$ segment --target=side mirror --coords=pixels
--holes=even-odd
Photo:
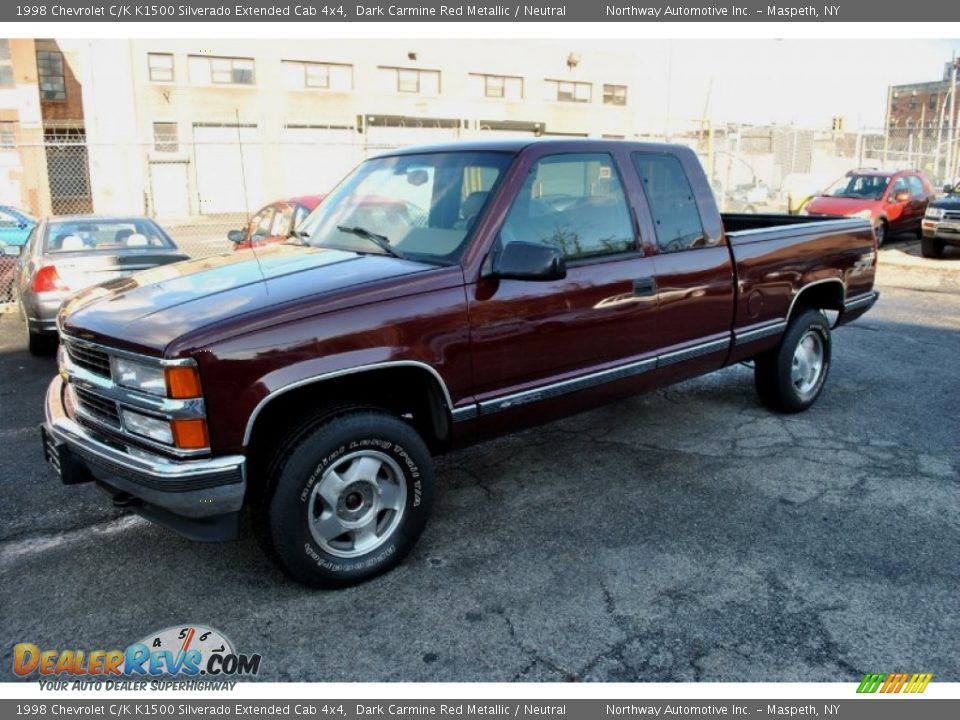
[[[229,241],[236,244],[237,243],[243,242],[245,238],[245,234],[243,230],[231,230],[227,233],[227,237]]]
[[[12,257],[18,257],[22,254],[23,246],[8,245],[0,246],[0,250],[2,250],[2,255]]]
[[[946,194],[953,194],[957,189],[955,186],[951,185],[945,185],[943,188],[943,192]]]
[[[896,193],[893,198],[893,202],[902,203],[908,201],[910,198],[910,192],[906,190],[901,190]]]
[[[514,241],[507,244],[492,257],[490,276],[507,279],[538,281],[548,281],[566,278],[565,258],[559,248],[543,244],[520,241]]]

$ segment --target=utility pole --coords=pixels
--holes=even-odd
[[[888,153],[891,113],[892,95],[893,91],[892,86],[888,86],[888,91],[884,129],[884,138],[882,160],[884,169],[886,165]]]
[[[921,114],[919,123],[918,144],[917,156],[918,162],[913,166],[923,171],[924,169],[924,158],[923,154],[925,129],[925,120],[926,102],[921,107]]]
[[[945,115],[948,97],[948,93],[944,93],[939,102],[939,118],[937,128],[936,145],[934,153],[933,168],[933,176],[935,180],[940,178],[940,154],[944,139],[944,127]]]
[[[951,184],[954,184],[959,173],[957,167],[960,156],[960,152],[957,147],[957,142],[960,138],[957,127],[956,99],[958,66],[960,66],[960,61],[958,61],[954,53],[951,71],[950,87],[951,97],[950,116],[951,114],[950,133],[952,137],[950,156],[953,162],[947,166],[949,174],[945,181]]]
[[[950,65],[950,108],[949,137],[951,142],[947,146],[947,166],[946,168],[947,176],[943,181],[952,183],[957,173],[955,167],[957,160],[956,142],[957,134],[957,57],[955,52]]]

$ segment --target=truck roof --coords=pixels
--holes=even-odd
[[[689,151],[687,147],[682,145],[607,139],[573,138],[515,138],[506,138],[452,141],[451,142],[411,146],[387,150],[374,157],[382,157],[427,153],[450,152],[502,152],[517,153],[533,145],[554,147],[565,150],[576,149],[581,146],[585,149],[596,150],[628,145],[648,150],[652,147],[662,150]]]

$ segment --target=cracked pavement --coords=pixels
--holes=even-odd
[[[814,409],[794,417],[770,414],[755,399],[750,369],[740,366],[439,458],[437,503],[425,536],[400,568],[363,586],[336,592],[309,591],[287,580],[266,559],[251,537],[228,545],[197,545],[114,508],[93,486],[60,486],[43,464],[36,426],[42,418],[42,396],[55,364],[27,356],[18,315],[0,315],[0,608],[0,679],[11,679],[12,647],[20,641],[55,648],[122,648],[157,628],[198,622],[221,630],[241,652],[263,654],[262,679],[313,681],[855,681],[867,672],[930,671],[938,681],[960,681],[960,474],[958,363],[960,356],[960,273],[956,263],[930,266],[883,263],[878,281],[882,299],[866,317],[834,334],[834,358],[825,390]]]

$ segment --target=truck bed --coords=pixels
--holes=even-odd
[[[768,231],[775,231],[779,236],[786,227],[793,227],[802,232],[816,229],[814,225],[821,225],[825,231],[837,232],[844,230],[855,230],[870,226],[868,221],[856,218],[832,218],[824,216],[812,216],[771,213],[762,214],[724,213],[721,218],[728,237],[733,244],[739,244],[767,239]],[[795,235],[791,232],[788,236]]]

